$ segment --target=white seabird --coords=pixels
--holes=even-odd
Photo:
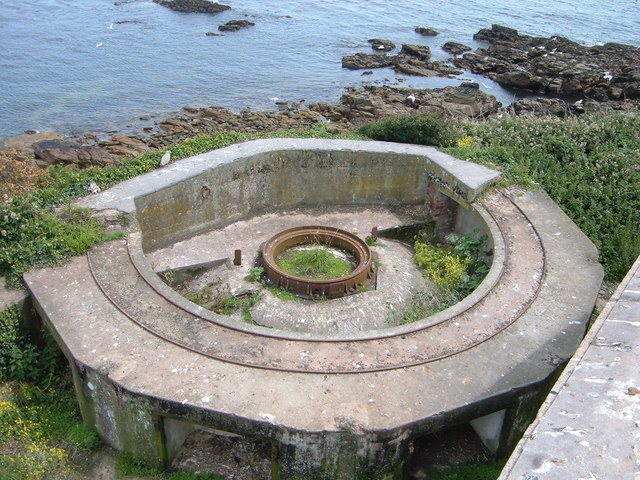
[[[169,150],[167,150],[163,155],[161,158],[160,162],[160,166],[164,166],[170,163],[171,157],[171,151]]]

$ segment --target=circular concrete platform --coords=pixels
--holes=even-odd
[[[476,291],[463,301],[440,313],[405,326],[365,332],[345,338],[316,335],[297,335],[293,332],[256,327],[238,322],[229,322],[224,315],[217,315],[190,302],[163,283],[151,269],[141,249],[139,233],[131,233],[128,242],[109,242],[94,248],[88,256],[92,276],[108,300],[137,325],[160,338],[210,358],[251,367],[305,373],[350,373],[379,371],[419,365],[459,353],[487,340],[518,320],[536,299],[544,274],[544,252],[539,236],[527,217],[503,193],[491,196],[491,214],[485,208],[483,212],[492,231],[495,255],[494,268]]]
[[[274,471],[283,478],[401,478],[412,439],[446,427],[502,412],[495,445],[512,442],[524,412],[555,370],[571,356],[584,333],[603,276],[595,248],[544,193],[517,190],[481,192],[497,175],[489,169],[451,158],[431,148],[372,142],[280,140],[251,142],[179,162],[167,169],[125,184],[83,202],[97,209],[116,208],[135,221],[127,239],[103,244],[65,266],[28,273],[26,281],[37,308],[52,329],[72,365],[83,416],[113,446],[164,462],[171,458],[194,423],[274,441]],[[357,209],[366,205],[426,207],[443,229],[452,227],[462,233],[478,227],[492,238],[495,253],[491,270],[478,289],[457,305],[412,324],[374,330],[317,334],[253,326],[202,309],[174,292],[158,278],[146,253],[222,225],[229,225],[253,212],[278,211],[314,203]],[[308,183],[308,177],[316,179],[312,189],[299,190],[297,181]],[[207,200],[199,195],[203,184],[213,192]]]

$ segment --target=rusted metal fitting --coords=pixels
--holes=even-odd
[[[319,226],[304,226],[285,230],[275,235],[264,244],[262,255],[262,263],[267,280],[271,284],[290,291],[304,298],[336,298],[356,293],[360,287],[367,287],[372,283],[376,275],[370,250],[365,242],[355,235],[343,230],[331,227]],[[322,280],[308,279],[287,274],[277,266],[276,259],[283,251],[294,246],[317,243],[338,248],[350,253],[356,258],[357,264],[354,270],[348,275],[334,279]]]

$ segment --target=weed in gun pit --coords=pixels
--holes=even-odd
[[[430,279],[440,288],[453,291],[461,299],[475,290],[489,271],[487,260],[493,253],[486,246],[487,235],[479,235],[477,231],[462,235],[453,235],[449,237],[449,244],[434,242],[432,238],[421,234],[417,236],[414,245],[414,260],[426,277]]]
[[[247,282],[261,282],[263,279],[264,273],[265,271],[263,267],[256,266],[251,268],[246,278]]]
[[[276,263],[281,270],[288,274],[303,278],[318,280],[323,280],[342,277],[350,274],[353,270],[353,264],[347,260],[335,256],[330,250],[325,248],[321,245],[315,246],[309,249],[296,249],[292,248],[284,252],[276,259]]]
[[[268,287],[268,291],[275,297],[281,300],[286,301],[301,301],[301,299],[295,295],[295,294],[288,290],[283,289],[278,287],[272,287]]]
[[[184,292],[184,297],[196,304],[216,313],[228,315],[232,314],[238,311],[247,311],[259,301],[262,295],[260,291],[247,293],[239,295],[232,295],[228,284],[218,285],[210,284],[199,290]]]

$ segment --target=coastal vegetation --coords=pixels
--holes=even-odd
[[[596,245],[608,280],[616,282],[622,279],[640,253],[640,114],[605,114],[558,117],[507,116],[483,121],[455,121],[431,115],[385,119],[360,129],[359,133],[379,140],[434,145],[461,159],[477,162],[502,171],[508,183],[530,188],[545,190],[551,197]],[[423,135],[413,129],[414,122],[418,124],[439,124],[446,135],[437,134]]]
[[[506,184],[544,189],[598,247],[602,264],[610,281],[620,281],[640,252],[640,114],[607,114],[541,118],[508,116],[482,121],[454,120],[426,115],[390,118],[363,127],[350,137],[435,145],[458,158],[478,162],[503,171]],[[101,444],[96,434],[81,425],[69,377],[61,367],[63,359],[52,339],[42,332],[42,338],[31,337],[22,327],[17,307],[12,307],[0,313],[0,477],[10,480],[21,478],[75,478],[69,472]],[[5,277],[9,286],[20,287],[22,273],[33,266],[53,265],[72,255],[83,253],[97,242],[109,239],[102,225],[86,211],[72,208],[72,201],[87,193],[87,185],[94,182],[102,189],[157,168],[163,151],[155,151],[124,160],[120,165],[81,169],[53,165],[47,172],[28,172],[0,183],[0,276]],[[288,136],[333,138],[323,123],[311,129],[260,134],[219,133],[198,136],[171,146],[172,159],[180,159],[242,141],[265,137]],[[482,267],[454,249],[451,253],[457,256],[464,288],[481,279]],[[135,471],[140,460],[120,457],[122,476]],[[458,244],[468,251],[481,248],[474,238],[462,238]],[[19,171],[9,158],[1,157],[0,172]],[[417,246],[418,257],[430,256],[429,250]],[[165,478],[173,477],[149,470],[147,474]]]

